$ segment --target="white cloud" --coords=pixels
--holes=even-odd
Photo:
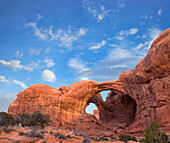
[[[41,49],[39,48],[33,48],[35,49],[30,49],[29,52],[30,55],[40,55]]]
[[[90,47],[89,50],[95,50],[100,48],[106,44],[106,41],[104,40],[102,40],[101,43],[97,43],[97,45],[93,46]]]
[[[131,52],[126,49],[116,48],[112,49],[109,53],[109,55],[105,58],[108,60],[115,60],[119,59],[128,58],[132,56]]]
[[[32,27],[34,31],[34,34],[41,39],[46,40],[47,38],[44,30],[40,29],[37,27],[37,23],[29,23],[24,25],[26,25],[26,27]],[[44,32],[44,33],[43,34],[43,32]]]
[[[8,62],[7,62],[4,60],[0,60],[0,62],[3,66],[14,69],[16,72],[18,69],[22,69],[24,66],[20,64],[20,61],[18,60],[12,60]]]
[[[119,34],[119,35],[124,36],[124,34],[127,38],[127,36],[136,34],[138,31],[138,29],[136,28],[132,28],[128,30],[121,30]]]
[[[113,47],[117,47],[117,45],[115,44],[109,44],[109,46]]]
[[[133,49],[136,51],[138,51],[139,54],[145,56],[148,52],[149,48],[150,50],[151,45],[156,38],[160,35],[162,31],[158,28],[154,27],[150,27],[152,28],[147,29],[143,36],[142,37],[143,39],[144,37],[146,42],[140,43]]]
[[[117,4],[119,6],[117,7],[123,8],[125,5],[124,0],[119,0]]]
[[[10,80],[6,79],[5,77],[0,75],[0,82],[6,83],[10,83]]]
[[[138,50],[139,50],[145,47],[148,47],[149,42],[144,42],[146,43],[141,43],[135,48]]]
[[[140,19],[149,20],[153,19],[153,16],[150,16],[146,14],[145,15],[140,17],[142,18]]]
[[[4,76],[0,75],[0,82],[4,83],[8,83],[9,84],[14,83],[22,87],[23,88],[27,88],[27,87],[24,82],[18,80],[14,80],[6,79]]]
[[[118,35],[117,35],[112,38],[119,40],[123,40],[124,38],[129,36],[130,35],[135,35],[139,30],[136,28],[132,28],[128,30],[121,30]]]
[[[57,32],[53,32],[53,26],[50,26],[50,28],[46,28],[46,29],[39,28],[37,27],[37,23],[30,23],[26,24],[26,27],[32,27],[34,31],[34,35],[38,37],[39,39],[49,41],[47,42],[54,41],[59,41],[60,45],[60,46],[64,46],[68,48],[70,50],[72,48],[72,44],[76,41],[81,37],[85,35],[87,30],[88,29],[86,29],[82,27],[77,31],[73,32],[72,32],[70,27],[68,27],[68,30],[64,30],[58,29]]]
[[[71,58],[68,63],[68,65],[74,69],[76,71],[80,73],[86,71],[88,71],[90,69],[86,67],[86,64],[88,64],[84,62],[77,58]]]
[[[16,84],[17,84],[23,88],[27,88],[27,87],[24,82],[16,80],[11,81]]]
[[[23,56],[23,52],[15,51],[17,52],[13,55],[17,58],[21,58]]]
[[[31,62],[31,63],[27,65],[23,65],[19,63],[21,62],[18,60],[12,60],[8,62],[4,60],[0,60],[0,63],[4,66],[8,68],[14,69],[16,71],[22,69],[30,71],[32,71],[39,66],[39,63]]]
[[[41,75],[41,76],[44,81],[51,82],[55,82],[56,81],[56,77],[53,71],[48,70],[44,70]]]
[[[38,20],[42,19],[44,17],[40,14],[37,14]]]
[[[161,10],[160,8],[157,14],[160,16],[161,16],[162,12],[162,8]]]
[[[92,17],[95,17],[99,23],[101,21],[107,16],[108,16],[108,15],[111,11],[111,9],[107,10],[105,8],[102,4],[100,7],[100,8],[95,6],[94,4],[93,6],[89,0],[83,0],[83,5],[82,5],[85,10],[86,10],[94,16]]]
[[[43,60],[46,65],[47,68],[54,66],[55,64],[52,59],[51,59],[47,57],[45,57],[44,60]]]
[[[48,49],[45,49],[44,53],[49,53],[51,49],[50,48],[46,48]]]

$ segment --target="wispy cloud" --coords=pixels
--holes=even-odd
[[[45,64],[47,68],[49,68],[55,65],[55,64],[51,58],[45,57],[43,61]]]
[[[14,83],[22,87],[23,88],[27,88],[27,87],[24,82],[17,80],[6,79],[5,76],[0,75],[0,82],[9,84]]]
[[[37,23],[29,23],[25,25],[27,26],[25,27],[29,27],[33,28],[34,34],[34,35],[38,37],[39,39],[49,41],[47,42],[54,41],[58,41],[60,44],[60,46],[64,46],[68,48],[70,50],[72,48],[72,44],[76,41],[81,37],[85,35],[87,31],[87,29],[82,27],[77,31],[72,32],[70,27],[68,27],[68,30],[64,30],[58,29],[55,33],[53,30],[53,26],[50,26],[50,28],[46,28],[46,29],[39,28],[37,27]]]
[[[106,44],[106,41],[104,40],[102,40],[101,43],[97,43],[96,45],[90,47],[89,50],[94,50],[99,49]]]
[[[10,83],[10,80],[6,79],[4,76],[0,75],[0,82],[5,83]]]
[[[56,81],[56,77],[53,71],[49,70],[44,70],[41,75],[41,77],[44,81],[51,82],[55,82]]]
[[[111,9],[108,10],[107,11],[103,5],[99,6],[101,7],[96,7],[96,6],[91,4],[89,0],[83,0],[83,5],[82,3],[83,8],[93,15],[97,20],[99,22],[103,20],[107,15],[108,17],[108,15],[111,11]]]
[[[37,27],[37,23],[30,22],[30,23],[24,25],[27,27],[32,27],[34,31],[35,36],[39,37],[41,39],[46,40],[47,38],[45,33],[46,33],[44,30],[40,29]]]
[[[23,88],[27,88],[27,87],[24,82],[17,80],[12,80],[13,83],[17,84]]]
[[[145,56],[150,48],[151,46],[151,45],[156,38],[160,35],[162,31],[158,28],[154,27],[150,27],[152,28],[147,29],[143,36],[141,36],[145,38],[145,42],[142,43],[142,42],[137,45],[134,49],[136,52],[141,53],[139,54]]]
[[[16,53],[14,55],[15,57],[20,59],[23,55],[23,52],[16,51]]]
[[[29,52],[30,55],[40,55],[41,51],[41,49],[39,48],[33,48],[35,49],[30,49]]]
[[[38,21],[39,20],[43,18],[44,17],[40,14],[37,14]]]
[[[46,48],[44,51],[44,53],[49,53],[51,49],[50,48]]]
[[[0,60],[0,64],[1,64],[5,67],[10,68],[16,71],[21,70],[19,69],[29,70],[27,71],[32,71],[39,66],[39,63],[31,62],[30,64],[26,65],[22,65],[20,61],[21,60],[9,60],[11,61]]]
[[[162,12],[162,8],[161,10],[160,8],[157,14],[160,16],[161,16]]]
[[[121,40],[122,40],[130,35],[135,35],[139,30],[136,28],[132,28],[128,30],[121,30],[118,35],[114,36],[114,39]]]

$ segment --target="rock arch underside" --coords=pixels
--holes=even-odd
[[[158,121],[163,130],[169,132],[170,130],[170,28],[162,33],[158,38],[154,40],[148,53],[145,58],[140,61],[135,68],[135,69],[122,73],[117,81],[107,81],[99,83],[100,82],[85,80],[76,82],[70,85],[70,87],[62,86],[58,89],[51,87],[47,85],[37,84],[31,86],[25,90],[18,93],[17,98],[9,107],[8,113],[15,117],[20,113],[32,113],[37,110],[50,115],[52,121],[51,125],[72,129],[77,129],[91,136],[101,136],[104,134],[113,134],[118,133],[137,134],[142,133],[143,129],[150,124],[151,121]],[[97,106],[98,110],[95,110],[93,115],[84,112],[89,103],[93,103]],[[111,90],[107,96],[106,101],[103,101],[100,92],[104,91]]]

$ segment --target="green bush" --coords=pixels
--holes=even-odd
[[[15,125],[15,119],[12,117],[13,116],[5,112],[0,112],[0,124],[1,126],[8,125]]]
[[[100,137],[99,140],[100,141],[109,141],[109,139],[104,137]]]
[[[24,127],[25,126],[39,126],[44,127],[45,123],[47,125],[49,125],[50,120],[50,116],[43,114],[39,111],[37,111],[32,114],[22,113],[24,114],[19,114],[16,118],[17,125],[18,124],[22,123],[20,124]]]
[[[167,133],[161,132],[158,131],[160,127],[159,124],[154,121],[155,122],[151,122],[151,127],[149,128],[146,127],[144,131],[145,135],[145,137],[144,142],[147,143],[170,143],[168,139],[168,135],[165,134]]]
[[[134,137],[132,137],[129,135],[120,134],[119,137],[120,142],[121,141],[125,141],[123,142],[127,143],[127,141],[136,141],[138,140]]]

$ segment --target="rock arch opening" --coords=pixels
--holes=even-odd
[[[111,126],[117,125],[124,124],[124,126],[128,126],[133,123],[134,119],[135,121],[136,115],[137,105],[134,99],[128,95],[118,91],[114,90],[112,90],[108,95],[106,99],[105,105],[106,103],[107,107],[107,111],[106,112],[102,112],[100,113],[100,117],[101,121],[102,121],[110,125]]]

